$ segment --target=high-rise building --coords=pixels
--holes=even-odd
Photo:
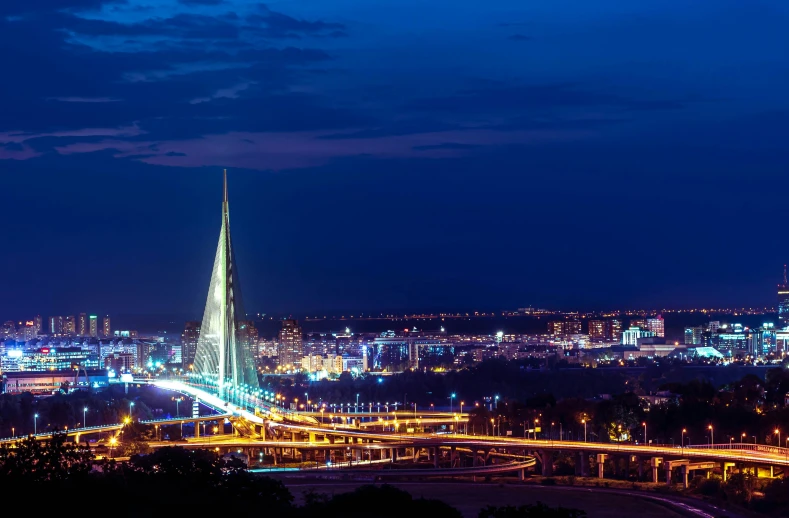
[[[665,328],[663,316],[659,315],[655,318],[651,318],[647,319],[646,324],[646,329],[654,333],[658,337],[665,337]]]
[[[78,317],[77,324],[77,334],[80,336],[88,336],[89,329],[88,328],[88,319],[86,313],[80,313]]]
[[[12,321],[5,321],[0,330],[0,338],[4,339],[15,338],[16,332],[16,324]]]
[[[43,325],[43,320],[41,315],[37,315],[34,319],[34,325],[37,334],[41,334],[42,333]]]
[[[647,320],[644,318],[635,318],[630,320],[629,325],[630,328],[634,327],[638,327],[642,329],[646,329],[647,327]]]
[[[98,317],[95,315],[89,315],[89,337],[98,337]]]
[[[238,336],[238,340],[239,346],[247,350],[249,357],[255,360],[258,356],[256,346],[258,336],[258,332],[253,321],[239,321]]]
[[[606,320],[589,320],[588,325],[588,334],[591,339],[595,339],[602,340],[607,338],[606,327]]]
[[[59,336],[63,334],[63,316],[51,316],[49,319],[48,334],[51,336]]]
[[[684,331],[684,345],[700,345],[702,342],[703,328],[700,326],[696,326],[694,327],[686,327]]]
[[[103,319],[103,337],[110,337],[112,336],[111,329],[111,320],[109,316],[105,316]]]
[[[196,356],[194,371],[206,378],[215,380],[220,389],[228,385],[235,386],[245,385],[249,387],[258,387],[259,383],[254,361],[250,356],[248,348],[241,346],[239,339],[240,323],[247,318],[242,304],[238,269],[233,251],[229,218],[229,207],[227,177],[225,172],[220,234],[211,275]]]
[[[184,330],[181,337],[182,353],[185,369],[188,369],[188,365],[193,365],[194,361],[200,334],[201,322],[197,321],[190,321],[185,323]]]
[[[609,319],[605,320],[589,320],[589,335],[592,340],[621,340],[622,331],[621,326],[621,321],[614,319]]]
[[[581,322],[578,320],[563,320],[561,321],[552,321],[548,322],[548,333],[554,335],[560,335],[581,334]]]
[[[303,359],[303,343],[302,330],[297,320],[290,319],[282,320],[282,327],[279,334],[278,359],[278,364],[284,368],[288,366],[296,366]]]
[[[67,335],[72,336],[76,334],[76,318],[72,315],[64,317],[63,328],[63,333]]]
[[[778,311],[779,327],[783,328],[789,326],[789,283],[787,280],[787,265],[784,265],[783,278],[783,283],[778,285],[777,291],[778,305]]]

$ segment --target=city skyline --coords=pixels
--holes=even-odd
[[[32,6],[14,1],[0,8],[0,48],[9,50],[5,70],[14,80],[0,85],[0,95],[13,101],[0,119],[0,169],[11,197],[10,227],[0,269],[10,273],[0,314],[70,314],[94,306],[109,314],[198,314],[205,286],[195,281],[210,262],[216,173],[226,166],[233,177],[238,263],[245,276],[246,305],[251,311],[284,314],[373,309],[515,308],[525,305],[559,308],[772,306],[781,266],[789,260],[789,246],[778,238],[788,155],[780,135],[789,111],[784,94],[789,81],[782,59],[788,6],[775,2],[723,2],[689,6],[682,2],[598,3],[595,8],[576,0],[538,6],[507,0],[493,8],[472,2],[388,2],[365,10],[337,1],[260,5],[234,0],[215,2],[68,0],[44,0]]]

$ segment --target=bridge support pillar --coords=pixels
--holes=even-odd
[[[196,439],[200,437],[199,427],[199,423],[198,421],[194,421],[194,427],[195,431],[194,436]]]
[[[644,477],[644,463],[642,458],[637,456],[633,457],[636,459],[637,467],[638,479],[639,481],[643,481]]]
[[[433,452],[433,454],[434,468],[438,469],[439,468],[440,450],[438,447],[434,447]]]
[[[683,465],[682,467],[681,465],[681,470],[683,482],[683,488],[687,489],[689,486],[689,466],[687,465]]]
[[[575,470],[576,476],[587,477],[589,476],[589,460],[587,452],[582,451],[577,453],[576,457]]]
[[[596,458],[597,462],[598,474],[598,478],[602,479],[604,478],[605,462],[608,455],[606,454],[597,454]]]
[[[524,481],[525,479],[525,468],[523,468],[518,470],[518,476],[520,481]]]
[[[727,462],[723,462],[722,465],[722,477],[724,482],[726,482],[728,478],[728,472],[729,468],[733,468],[735,467],[735,463]]]
[[[662,462],[662,458],[658,457],[652,457],[650,460],[650,465],[652,469],[652,481],[657,484],[658,481],[658,468]]]
[[[539,454],[542,466],[542,476],[553,476],[553,459],[552,452],[545,450],[541,450]]]

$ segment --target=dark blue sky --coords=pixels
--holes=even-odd
[[[247,0],[28,0],[0,3],[0,169],[4,190],[1,318],[88,312],[164,314],[202,312],[220,222],[221,168],[230,169],[231,210],[236,251],[248,310],[273,313],[362,309],[507,308],[528,305],[569,308],[771,305],[783,262],[789,261],[786,209],[789,190],[789,60],[789,5],[786,1],[582,0],[450,0],[289,0],[263,4]]]

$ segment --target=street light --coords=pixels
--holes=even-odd
[[[359,393],[357,393],[356,396],[356,403],[355,412],[358,413],[359,397]]]
[[[114,447],[117,443],[117,441],[116,437],[111,437],[110,440],[111,458],[114,458],[114,452],[113,454],[114,448]]]
[[[37,435],[37,419],[39,416],[36,412],[34,415],[34,436]]]
[[[646,422],[643,422],[644,432],[644,444],[646,445],[648,444],[647,435],[647,426]]]
[[[781,441],[780,438],[780,431],[777,427],[774,431],[774,432],[777,436],[777,443],[780,448]]]
[[[587,442],[587,421],[585,417],[584,419],[583,417],[582,422],[584,426],[584,442]]]
[[[85,407],[83,409],[83,428],[85,428],[87,427],[86,420],[86,413],[88,409],[89,408]]]
[[[495,436],[495,421],[492,417],[490,420],[492,428],[491,427],[492,433],[492,435]]]
[[[452,404],[453,400],[456,396],[455,392],[454,394],[453,392],[449,397],[448,399],[450,400],[450,413],[452,413]]]
[[[179,408],[179,404],[183,399],[183,397],[177,397],[179,398],[173,397],[172,400],[176,402],[177,412],[177,413],[176,417],[180,417]]]
[[[129,408],[130,409],[129,416],[131,419],[133,416],[132,409],[134,405],[134,402],[132,401],[130,401]]]

